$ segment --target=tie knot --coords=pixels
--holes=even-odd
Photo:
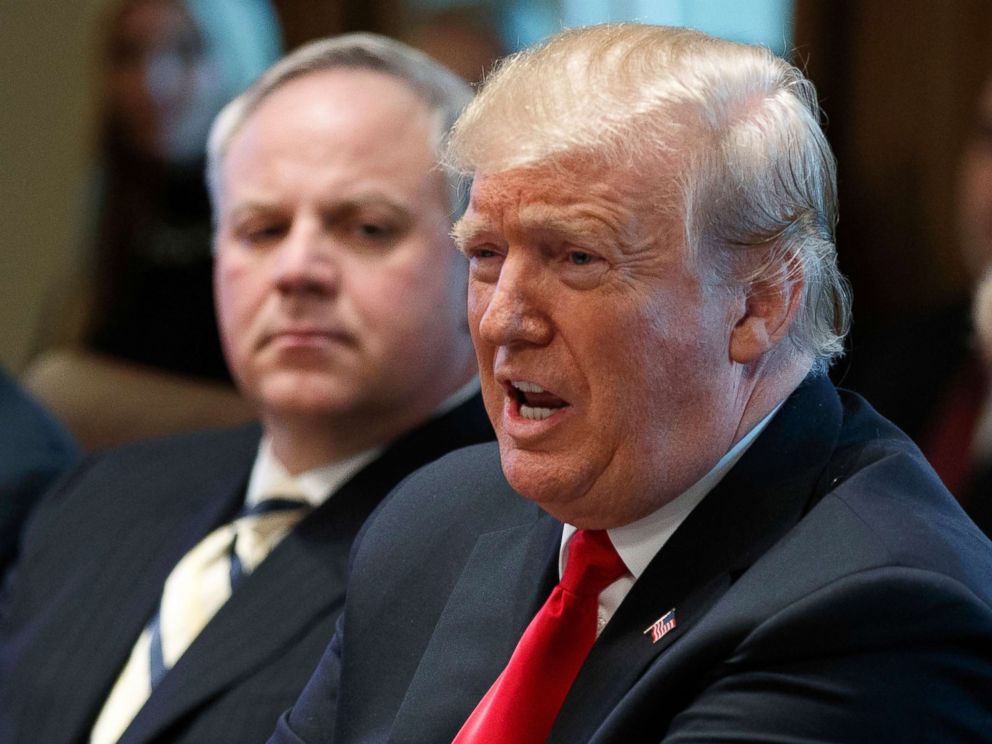
[[[596,595],[627,572],[625,565],[612,544],[605,530],[578,530],[569,543],[567,563],[560,583],[564,589],[574,594],[587,596]]]
[[[273,548],[311,509],[310,504],[300,495],[281,491],[245,507],[234,522],[234,536],[230,551],[232,561],[231,578],[233,586],[245,575],[252,572],[265,558]]]
[[[277,512],[293,511],[308,508],[308,503],[302,496],[278,494],[265,497],[249,507],[245,507],[239,516],[244,517],[260,516]]]

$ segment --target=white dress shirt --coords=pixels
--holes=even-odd
[[[635,522],[607,531],[613,545],[628,570],[627,574],[605,588],[599,596],[597,636],[612,617],[637,580],[664,545],[691,512],[731,469],[764,429],[780,407],[780,403],[731,448],[712,469],[683,493],[657,510]],[[559,555],[559,577],[563,575],[566,562],[568,545],[577,528],[566,523],[563,530]]]

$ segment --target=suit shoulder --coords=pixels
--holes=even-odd
[[[233,427],[213,428],[157,437],[131,442],[95,452],[93,459],[106,462],[123,461],[136,461],[166,457],[192,457],[200,459],[208,459],[223,451],[243,451],[247,449],[254,451],[261,437],[261,428],[256,422]]]
[[[261,431],[255,424],[233,428],[212,430],[135,442],[90,454],[66,474],[40,502],[30,520],[29,534],[40,534],[70,526],[84,514],[88,520],[102,515],[111,522],[138,524],[144,519],[155,520],[162,509],[185,510],[230,491],[246,478],[258,446]]]
[[[515,492],[505,480],[500,466],[498,445],[493,441],[457,450],[417,470],[400,483],[367,525],[363,544],[387,543],[393,546],[408,541],[413,546],[434,542],[473,540],[480,533],[510,527],[537,518],[540,511],[535,505]]]
[[[4,374],[0,373],[0,412],[4,425],[0,430],[0,460],[8,470],[38,463],[46,467],[53,465],[60,467],[68,466],[78,456],[78,448],[71,436],[54,416],[29,394]]]
[[[844,396],[846,426],[831,466],[826,473],[825,495],[807,519],[820,520],[834,528],[842,521],[845,546],[849,551],[858,546],[877,552],[877,560],[904,567],[935,571],[963,583],[992,605],[992,543],[970,519],[953,496],[949,493],[915,444],[896,427],[878,414],[857,395]]]

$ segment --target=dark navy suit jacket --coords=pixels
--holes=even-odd
[[[159,602],[164,581],[180,558],[207,533],[233,516],[241,508],[261,429],[250,426],[135,444],[88,459],[43,502],[25,534],[24,550],[0,618],[0,742],[7,744],[65,744],[86,742],[93,724],[134,643]],[[478,395],[464,404],[399,439],[340,488],[328,501],[308,515],[238,588],[159,685],[121,739],[122,744],[262,742],[269,736],[280,713],[294,702],[328,643],[343,604],[347,558],[353,539],[370,512],[405,475],[454,448],[492,439],[492,431]]]
[[[551,735],[551,742],[935,742],[992,740],[992,546],[945,489],[912,443],[857,396],[838,392],[823,378],[810,378],[794,393],[738,463],[682,524],[640,577],[596,642],[565,701]],[[485,445],[453,454],[410,477],[371,522],[355,550],[348,605],[328,651],[296,706],[281,721],[273,742],[403,742],[420,744],[449,742],[505,665],[520,636],[556,581],[560,524],[511,490],[501,475],[496,445]],[[674,608],[677,626],[654,644],[647,628]]]
[[[0,371],[0,578],[16,556],[20,530],[32,508],[49,485],[78,459],[78,449],[72,438],[48,411],[18,387],[12,379]]]

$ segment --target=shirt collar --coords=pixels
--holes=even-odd
[[[261,441],[249,481],[246,497],[246,505],[250,508],[263,499],[270,497],[281,490],[287,490],[304,498],[311,507],[315,508],[321,504],[348,479],[380,453],[381,448],[373,448],[351,456],[343,460],[323,465],[304,472],[293,477],[275,455],[270,438],[266,435]]]
[[[261,500],[283,491],[303,497],[311,507],[315,508],[325,501],[353,475],[374,459],[385,449],[385,445],[369,449],[339,461],[326,464],[304,472],[294,477],[287,470],[274,453],[270,437],[263,435],[249,480],[246,496],[246,506],[251,508]],[[480,390],[479,378],[475,376],[445,400],[434,413],[434,417],[440,416],[465,402]]]
[[[640,576],[671,536],[691,512],[731,469],[761,433],[783,404],[779,404],[729,450],[710,471],[676,498],[644,517],[632,523],[608,530],[608,534],[615,548],[635,580]],[[566,523],[563,530],[559,554],[559,576],[563,575],[566,558],[566,546],[577,528]]]

